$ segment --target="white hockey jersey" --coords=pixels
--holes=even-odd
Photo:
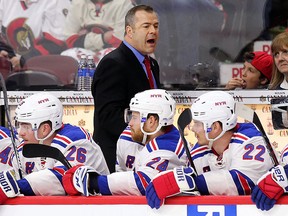
[[[62,186],[62,179],[63,173],[66,169],[60,162],[50,158],[25,158],[22,153],[23,144],[18,147],[23,169],[23,179],[17,180],[17,182],[21,191],[24,195],[65,195],[65,192]],[[94,142],[91,135],[81,127],[64,124],[52,141],[51,146],[58,148],[65,156],[72,166],[79,164],[84,164],[95,168],[97,172],[103,175],[109,174],[109,170],[100,147]],[[13,167],[18,167],[14,156],[12,160]]]
[[[268,171],[273,165],[272,159],[270,157],[264,140],[261,134],[253,123],[239,123],[237,125],[232,138],[228,147],[223,153],[222,155],[218,155],[213,149],[209,149],[208,146],[201,146],[197,143],[190,152],[198,174],[195,180],[199,191],[203,195],[249,195],[254,187],[258,179]]]
[[[51,50],[53,49],[57,50],[56,46],[64,46],[65,43],[61,44],[61,42],[65,40],[63,33],[62,35],[64,22],[70,6],[70,0],[51,0],[47,1],[39,0],[0,0],[0,12],[1,30],[2,34],[6,35],[6,38],[9,44],[14,48],[15,52],[21,55],[27,54],[33,47],[43,54],[56,53]]]
[[[155,138],[145,145],[133,141],[131,137],[131,132],[128,126],[121,134],[117,143],[117,163],[116,170],[119,171],[106,176],[102,176],[98,177],[98,184],[101,194],[126,195],[145,195],[145,188],[153,177],[160,172],[172,169],[178,166],[183,166],[187,161],[184,146],[178,130],[173,126],[171,130],[164,134]]]
[[[105,1],[108,2],[103,4],[99,3],[94,3],[90,0],[73,0],[66,21],[64,29],[64,33],[67,39],[68,48],[79,47],[87,49],[96,52],[105,48],[103,42],[101,33],[103,33],[109,30],[113,30],[113,35],[120,40],[123,40],[124,36],[125,26],[125,16],[129,9],[133,7],[131,0],[115,0]]]
[[[5,127],[1,126],[0,127],[0,171],[8,170],[12,168],[11,164],[9,164],[9,158],[10,158],[13,151],[13,147],[12,143],[11,136],[9,129]],[[18,145],[17,139],[15,139],[16,143],[14,144]]]

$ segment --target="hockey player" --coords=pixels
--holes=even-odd
[[[67,193],[71,195],[76,195],[83,194],[87,196],[99,193],[103,195],[145,195],[145,188],[153,177],[157,174],[163,171],[186,164],[186,157],[179,131],[173,125],[173,119],[175,112],[175,102],[171,95],[164,90],[160,89],[150,89],[136,94],[130,101],[130,109],[125,112],[127,122],[129,122],[128,127],[122,134],[119,139],[117,147],[117,157],[119,165],[119,169],[125,172],[116,172],[109,175],[100,175],[92,168],[85,166],[75,166],[66,172],[63,178],[64,187]]]
[[[253,123],[237,123],[237,117],[234,109],[235,103],[233,97],[228,93],[220,91],[211,91],[200,96],[193,102],[191,110],[193,122],[192,130],[195,134],[198,141],[191,151],[191,156],[196,168],[194,171],[192,167],[179,167],[167,172],[163,172],[155,177],[148,186],[146,192],[146,196],[149,206],[157,209],[163,204],[166,197],[193,190],[198,189],[201,195],[250,195],[257,180],[274,165],[268,153],[263,137]],[[195,170],[199,174],[196,176]]]
[[[9,163],[9,159],[13,151],[13,147],[11,138],[11,134],[8,128],[1,126],[0,127],[0,171],[2,171],[7,170],[12,168],[10,164]],[[18,145],[18,142],[15,144]],[[16,142],[17,140],[15,136]]]
[[[23,139],[23,143],[18,148],[23,169],[23,178],[16,181],[9,171],[0,173],[1,184],[0,189],[0,203],[4,202],[9,197],[14,197],[20,193],[27,195],[66,195],[65,191],[62,185],[62,178],[65,168],[61,163],[50,158],[26,158],[22,156],[22,147],[27,143],[37,143],[47,145],[58,148],[72,165],[81,164],[89,165],[102,174],[110,174],[102,152],[100,148],[92,139],[91,135],[81,127],[71,125],[62,123],[63,107],[59,99],[51,94],[42,92],[31,96],[23,100],[16,109],[15,114],[15,118],[18,129],[18,135]],[[12,161],[13,167],[16,167],[16,160],[13,156]],[[6,185],[10,185],[14,189],[7,190]]]

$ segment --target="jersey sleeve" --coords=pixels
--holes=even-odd
[[[198,176],[196,182],[198,188],[201,194],[226,195],[248,195],[250,194],[258,179],[268,171],[273,165],[272,161],[265,145],[263,137],[256,136],[251,138],[240,144],[236,144],[230,145],[228,151],[230,155],[231,163],[228,168],[225,168],[225,164],[223,169],[208,171],[210,172],[205,172]]]
[[[117,139],[116,158],[116,171],[120,172],[121,171],[131,171],[135,169],[135,161],[138,154],[144,147],[145,146],[141,143],[134,142],[131,136],[131,132],[130,127],[127,127],[120,135],[118,141]]]
[[[0,169],[1,171],[11,169],[12,167],[10,162],[9,164],[9,160],[13,152],[14,152],[13,149],[12,141],[10,136],[10,132],[8,129],[1,126],[0,127]],[[16,143],[14,144],[18,145],[18,143],[16,139],[15,141]]]
[[[54,169],[46,169],[35,172],[34,172],[28,175],[24,178],[17,181],[19,187],[22,194],[26,195],[47,196],[62,196],[66,194],[61,182],[62,182],[62,177],[64,172]]]
[[[101,176],[98,180],[99,187],[100,189],[100,193],[104,195],[106,194],[119,195],[145,195],[145,190],[152,178],[160,172],[168,170],[178,166],[185,165],[186,160],[181,160],[175,152],[171,151],[158,149],[154,151],[147,153],[147,149],[145,147],[139,156],[140,160],[137,162],[141,165],[134,171],[117,172],[107,176]]]

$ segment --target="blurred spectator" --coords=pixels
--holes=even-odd
[[[62,34],[64,22],[66,16],[70,5],[70,0],[51,0],[47,1],[33,0],[8,1],[2,0],[0,2],[0,11],[1,31],[3,36],[9,45],[11,45],[17,55],[18,54],[17,58],[12,61],[14,67],[19,65],[23,66],[27,59],[38,55],[59,54],[67,48]]]
[[[83,48],[89,51],[97,52],[106,48],[115,48],[119,46],[124,36],[124,21],[125,15],[129,9],[133,7],[131,0],[73,0],[65,23],[64,32],[68,48],[74,48],[68,54],[72,56],[74,55],[72,51],[76,52],[80,50],[75,48]],[[85,53],[83,49],[80,52]]]
[[[272,76],[273,60],[272,56],[268,54],[265,52],[258,51],[256,52],[246,53],[244,56],[244,67],[242,73],[242,78],[236,77],[231,79],[227,84],[225,88],[231,90],[233,90],[237,88],[248,89],[252,89],[267,88]]]
[[[19,64],[19,59],[16,55],[12,47],[7,44],[4,42],[0,40],[0,56],[1,58],[5,58],[6,60],[4,61],[1,61],[0,66],[1,69],[3,70],[5,68],[9,70],[7,74],[11,72],[15,66],[13,66]],[[8,67],[6,64],[7,62],[9,65]],[[21,60],[23,61],[25,59],[20,59],[21,62]],[[22,66],[24,63],[25,62],[22,62]],[[5,62],[5,65],[3,65],[4,63]],[[9,61],[6,61],[7,59]],[[4,79],[6,78],[5,76]],[[2,70],[1,72],[3,72]]]

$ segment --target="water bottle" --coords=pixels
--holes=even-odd
[[[87,73],[87,60],[86,55],[81,55],[81,56],[78,66],[78,75],[77,86],[77,90],[82,91],[86,90],[85,89],[85,77]]]
[[[87,82],[87,86],[89,86],[89,90],[88,88],[89,92],[91,89],[92,82],[96,67],[94,60],[94,57],[91,55],[88,56],[87,64],[88,72],[89,76],[87,80],[88,84]]]

